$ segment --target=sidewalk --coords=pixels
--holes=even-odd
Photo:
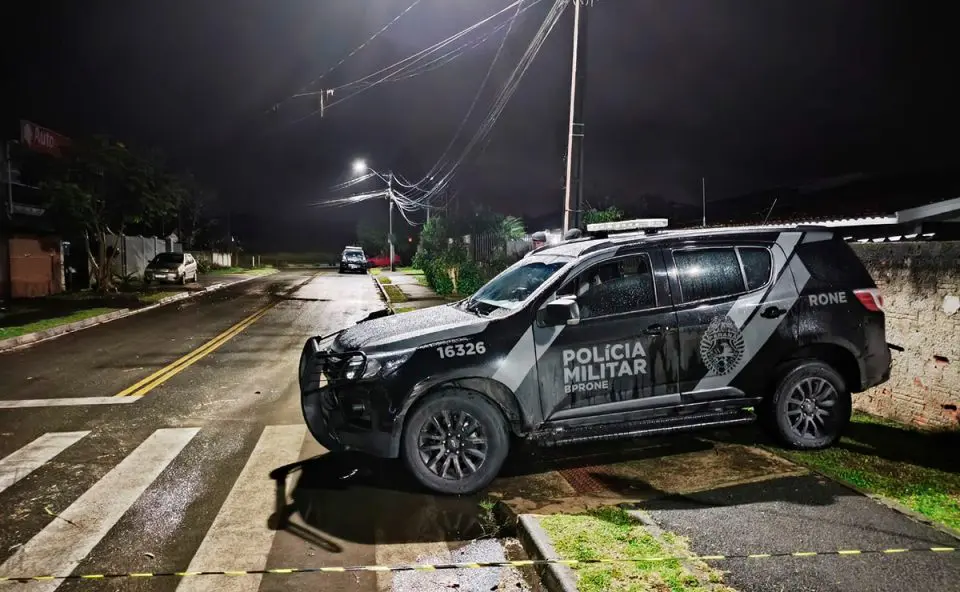
[[[412,273],[397,271],[392,272],[384,269],[373,275],[385,288],[389,285],[395,286],[402,294],[404,298],[397,298],[395,293],[391,294],[394,290],[389,289],[385,290],[390,298],[392,305],[403,312],[445,304],[451,301],[438,295],[430,288],[420,283],[423,277],[422,273]],[[379,279],[384,277],[387,281]]]
[[[947,589],[960,578],[958,541],[953,536],[770,451],[751,444],[764,438],[752,427],[736,432],[721,432],[624,442],[614,446],[578,446],[555,451],[536,450],[518,451],[490,490],[516,522],[527,551],[535,559],[598,560],[631,557],[661,557],[659,561],[583,564],[572,567],[559,562],[544,569],[544,583],[550,592],[617,590],[627,582],[642,581],[652,589],[665,579],[673,590],[735,590],[739,592],[787,589],[853,591]]]

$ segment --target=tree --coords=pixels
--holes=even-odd
[[[525,237],[526,233],[525,226],[523,220],[514,216],[506,216],[501,222],[501,231],[504,241],[521,239]]]
[[[357,224],[356,229],[357,241],[364,251],[369,256],[375,256],[385,253],[389,250],[389,246],[387,238],[388,231],[387,226],[380,221],[375,222],[367,218],[363,218]]]
[[[123,143],[101,136],[76,142],[40,185],[48,207],[63,228],[84,234],[88,256],[98,291],[114,290],[111,267],[119,245],[109,235],[118,237],[129,230],[144,229],[173,218],[184,197],[184,187],[173,177],[165,173],[156,161],[143,158],[130,151]]]
[[[179,177],[178,181],[184,190],[177,210],[177,223],[178,237],[185,250],[197,248],[197,244],[205,228],[209,223],[202,218],[205,207],[216,199],[215,195],[204,189],[191,173],[185,173]]]
[[[612,206],[602,209],[598,209],[592,208],[583,213],[583,224],[601,223],[619,221],[623,216],[623,212],[618,208],[614,206]]]

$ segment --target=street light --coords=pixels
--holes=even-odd
[[[352,165],[352,170],[355,175],[359,175],[370,172],[376,175],[387,182],[387,197],[389,205],[389,228],[388,232],[389,256],[389,263],[391,272],[395,270],[394,255],[393,227],[392,226],[394,201],[393,190],[393,175],[392,171],[388,173],[386,178],[376,171],[368,166],[365,160],[361,159],[356,159]]]
[[[352,167],[353,173],[356,175],[360,175],[365,173],[368,171],[368,167],[364,159],[358,159],[353,162]]]

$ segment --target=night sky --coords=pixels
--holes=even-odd
[[[503,30],[444,66],[401,81],[380,84],[311,118],[316,102],[309,98],[287,100],[408,7],[413,0],[259,0],[4,1],[4,130],[23,117],[71,136],[104,131],[136,145],[160,147],[177,167],[191,169],[238,216],[259,217],[262,228],[246,241],[264,249],[302,250],[336,247],[348,240],[359,217],[384,215],[384,202],[331,209],[308,206],[332,197],[330,186],[349,178],[351,160],[362,156],[378,170],[394,169],[413,181],[422,177],[441,155],[462,120],[499,45]],[[680,202],[699,202],[701,176],[706,176],[710,202],[775,185],[852,172],[868,172],[957,161],[960,93],[954,81],[958,52],[948,36],[953,23],[947,3],[822,0],[598,0],[590,10],[586,115],[586,198],[624,202],[645,193]],[[568,114],[572,9],[567,8],[491,132],[488,146],[467,156],[452,184],[465,208],[475,202],[507,214],[560,217]],[[327,75],[313,88],[342,86],[438,42],[505,7],[511,0],[422,0],[390,28]],[[519,16],[453,154],[469,140],[546,15],[553,0],[543,0]],[[463,40],[478,39],[514,15],[512,9]]]

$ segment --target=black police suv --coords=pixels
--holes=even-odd
[[[834,444],[851,417],[851,395],[888,380],[891,364],[882,299],[874,281],[846,242],[828,228],[788,226],[664,231],[620,236],[606,232],[539,248],[494,278],[472,296],[457,303],[396,315],[383,312],[335,334],[308,339],[300,361],[299,374],[303,415],[314,437],[329,450],[353,450],[388,458],[401,457],[422,485],[440,493],[467,494],[487,486],[498,473],[513,440],[521,438],[552,445],[662,434],[760,421],[791,448],[816,449]]]

